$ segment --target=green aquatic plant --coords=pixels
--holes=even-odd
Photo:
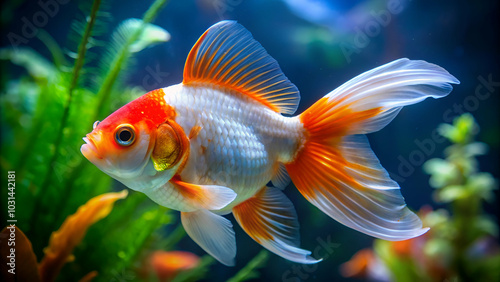
[[[483,201],[490,201],[494,199],[493,190],[497,189],[497,182],[490,173],[479,171],[478,163],[476,157],[487,153],[487,145],[483,143],[474,141],[475,137],[480,130],[471,114],[463,114],[454,120],[453,125],[443,124],[438,127],[438,132],[452,143],[445,151],[446,159],[431,159],[424,164],[424,170],[431,175],[430,185],[437,190],[434,195],[437,202],[450,204],[451,208],[451,214],[444,223],[447,230],[444,234],[429,241],[426,251],[434,255],[446,255],[449,263],[448,267],[453,277],[458,277],[464,280],[477,279],[479,274],[485,280],[495,281],[500,279],[500,253],[490,257],[485,254],[470,254],[482,244],[494,237],[498,237],[498,228],[494,220],[482,211]],[[490,268],[496,264],[495,268]]]
[[[435,189],[434,198],[437,203],[449,205],[449,209],[433,210],[429,207],[423,207],[420,213],[424,226],[430,227],[430,231],[422,236],[401,242],[392,242],[380,240],[375,241],[373,250],[362,250],[347,263],[342,266],[342,273],[347,277],[355,276],[370,277],[376,265],[385,278],[397,281],[500,281],[500,248],[498,244],[498,227],[495,222],[483,209],[484,202],[494,200],[493,190],[497,189],[497,181],[488,173],[480,171],[476,157],[487,153],[487,144],[475,141],[475,137],[479,132],[479,127],[471,114],[463,114],[455,119],[452,124],[441,124],[438,128],[439,133],[452,143],[444,151],[445,158],[435,158],[427,161],[424,165],[424,171],[430,175],[430,185]]]

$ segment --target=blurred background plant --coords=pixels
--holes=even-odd
[[[419,211],[425,227],[430,227],[430,231],[420,237],[400,242],[394,242],[375,240],[373,248],[360,251],[349,261],[341,266],[341,273],[346,277],[356,277],[382,281],[500,281],[500,247],[498,243],[498,227],[492,217],[485,213],[482,207],[484,201],[492,201],[498,184],[491,174],[480,171],[476,157],[487,153],[487,145],[474,140],[479,131],[479,127],[471,114],[466,113],[456,118],[452,124],[441,124],[438,128],[438,133],[452,143],[444,152],[445,159],[436,158],[428,160],[424,165],[425,172],[431,175],[429,183],[435,189],[434,198],[437,203],[449,205],[449,209],[432,210],[428,205]]]

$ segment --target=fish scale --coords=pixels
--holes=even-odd
[[[266,185],[271,179],[276,170],[279,161],[289,161],[300,144],[302,136],[302,126],[296,118],[285,117],[270,110],[264,106],[242,95],[219,88],[207,86],[202,87],[198,86],[194,87],[180,84],[162,89],[165,93],[165,102],[175,108],[177,114],[175,120],[184,130],[187,135],[196,126],[202,127],[197,136],[190,140],[190,155],[185,167],[181,174],[183,181],[202,184],[210,184],[226,186],[234,190],[238,196],[231,204],[224,208],[225,211],[254,195],[256,191]]]

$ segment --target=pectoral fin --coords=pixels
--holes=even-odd
[[[230,203],[236,198],[237,194],[231,189],[223,186],[213,185],[200,185],[183,182],[179,180],[172,180],[170,181],[183,197],[183,198],[189,205],[197,207],[200,209],[215,210],[219,210],[226,206]]]
[[[236,246],[235,237],[231,222],[227,219],[219,215],[217,215],[207,210],[199,210],[192,212],[181,212],[181,220],[186,232],[199,246],[212,256],[222,263],[228,266],[233,266],[236,253]]]
[[[143,191],[150,199],[163,206],[180,211],[190,212],[201,209],[214,210],[218,210],[224,207],[233,201],[236,197],[236,193],[229,188],[215,185],[199,185],[183,182],[174,178],[165,184],[156,188]]]

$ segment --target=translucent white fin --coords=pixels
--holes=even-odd
[[[300,248],[299,225],[294,207],[288,198],[277,188],[265,187],[251,198],[233,208],[233,213],[236,219],[245,232],[257,242],[272,252],[284,258],[298,263],[309,264],[316,263],[320,261],[315,259],[310,256],[311,252]]]
[[[289,176],[285,166],[283,163],[279,163],[278,169],[276,173],[271,180],[272,184],[276,187],[280,189],[284,189],[289,185],[291,181],[290,176]]]
[[[363,134],[378,131],[387,125],[397,114],[402,107],[420,102],[428,97],[439,98],[446,96],[453,90],[451,84],[459,84],[458,80],[441,67],[421,60],[410,60],[404,57],[366,72],[353,78],[325,96],[333,106],[326,110],[325,115],[342,116],[340,111],[347,109],[354,112],[366,112],[377,108],[378,114],[370,118],[361,120],[358,124],[353,124],[346,134]]]
[[[217,215],[207,210],[199,210],[192,212],[181,212],[181,220],[186,232],[203,250],[225,265],[230,266],[234,266],[236,253],[236,243],[232,223],[227,219],[219,215]]]

